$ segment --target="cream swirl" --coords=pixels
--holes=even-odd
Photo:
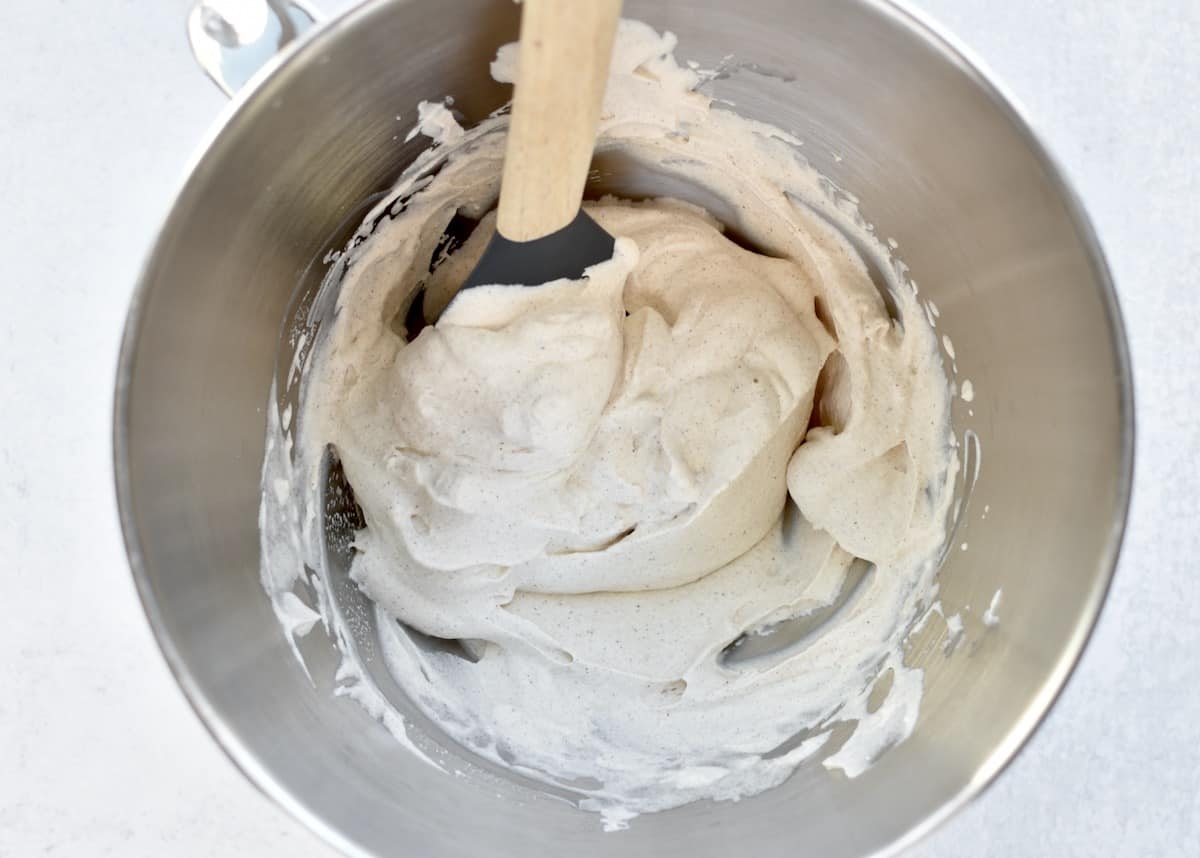
[[[470,640],[477,661],[425,650],[392,623],[384,623],[387,664],[410,699],[457,741],[496,762],[580,793],[615,824],[630,814],[705,798],[736,798],[773,786],[818,752],[852,775],[911,731],[919,706],[921,674],[902,663],[905,635],[932,597],[956,463],[949,423],[949,390],[932,331],[913,291],[852,207],[803,161],[788,134],[714,108],[696,89],[701,77],[674,62],[672,37],[623,21],[602,121],[597,160],[621,158],[689,202],[659,197],[635,204],[608,197],[589,209],[618,240],[615,255],[580,279],[525,287],[480,287],[449,300],[490,236],[503,139],[502,116],[446,138],[409,170],[328,279],[339,294],[307,367],[298,432],[296,493],[312,519],[321,510],[318,462],[327,447],[336,449],[365,520],[350,573],[384,613],[429,636]],[[815,638],[763,662],[728,666],[721,654],[741,634],[833,602],[856,556],[876,566],[857,599]],[[440,237],[457,211],[482,220],[465,246],[430,272]],[[418,290],[437,325],[409,332],[401,321]],[[893,321],[859,250],[877,263],[901,320]],[[830,757],[832,727],[858,721],[853,737]],[[868,710],[867,699],[882,680],[891,687],[882,706]],[[492,72],[510,80],[512,51],[502,51]],[[400,197],[403,212],[379,218]],[[263,507],[279,502],[273,483]]]

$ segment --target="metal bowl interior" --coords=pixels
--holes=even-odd
[[[776,789],[736,803],[696,804],[638,819],[627,832],[603,834],[596,817],[559,802],[442,774],[413,757],[353,702],[330,694],[334,655],[329,648],[307,648],[314,684],[294,660],[259,584],[257,513],[268,396],[281,328],[295,289],[320,278],[320,256],[352,231],[363,200],[387,188],[423,144],[403,142],[418,101],[452,96],[468,123],[486,116],[509,96],[486,72],[497,46],[515,37],[518,7],[489,0],[379,0],[354,10],[302,41],[235,101],[199,156],[148,259],[128,322],[119,370],[115,415],[116,474],[122,521],[135,578],[163,651],[188,698],[235,762],[262,788],[349,855],[543,854],[658,856],[854,856],[880,853],[910,842],[979,791],[1010,760],[1053,702],[1094,625],[1114,567],[1129,497],[1133,442],[1131,376],[1119,312],[1099,246],[1076,199],[1019,114],[957,49],[904,11],[873,0],[754,0],[736,5],[690,0],[628,0],[625,14],[679,34],[679,56],[712,68],[734,55],[710,90],[743,115],[773,123],[801,137],[811,164],[856,196],[866,217],[897,243],[921,290],[940,307],[939,329],[956,343],[959,375],[974,382],[975,400],[956,403],[956,427],[976,433],[983,450],[978,479],[960,526],[940,579],[943,605],[966,619],[967,642],[947,655],[935,629],[911,657],[925,670],[926,696],[914,735],[855,780],[808,766]],[[631,193],[655,194],[654,178],[614,171],[608,180]],[[999,625],[987,627],[981,617],[997,590],[1003,590]]]

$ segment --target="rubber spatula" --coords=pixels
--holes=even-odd
[[[523,0],[515,85],[496,222],[497,231],[462,288],[486,285],[538,285],[562,278],[579,279],[588,267],[612,258],[615,240],[581,209],[583,191],[590,165],[622,0]]]

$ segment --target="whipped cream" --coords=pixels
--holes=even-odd
[[[717,108],[698,90],[704,75],[674,61],[674,37],[626,20],[619,31],[597,145],[597,160],[617,156],[653,172],[673,193],[637,202],[605,197],[587,209],[617,240],[614,256],[575,279],[525,287],[485,286],[454,295],[493,232],[506,119],[499,115],[465,131],[447,110],[422,105],[420,128],[438,143],[416,160],[333,265],[314,306],[324,308],[304,363],[295,428],[272,419],[263,492],[264,583],[289,634],[310,629],[315,619],[292,590],[302,577],[317,590],[316,608],[342,643],[321,538],[326,450],[335,451],[362,515],[349,575],[375,603],[386,666],[409,699],[451,739],[481,757],[569,793],[618,828],[634,815],[702,799],[736,799],[777,785],[806,760],[855,776],[912,731],[919,711],[923,675],[904,663],[904,641],[933,604],[958,462],[950,420],[951,391],[928,314],[898,263],[845,195],[807,165],[790,134]],[[739,638],[835,604],[857,558],[873,568],[829,622],[779,651],[739,662],[726,655]],[[465,245],[447,256],[438,246],[455,214],[480,221]],[[369,708],[394,731],[405,731],[398,713],[374,693]],[[491,66],[497,80],[512,81],[515,51],[507,45]],[[436,325],[407,327],[415,300]],[[463,642],[458,653],[426,645],[425,636]],[[894,319],[870,271],[885,279]]]

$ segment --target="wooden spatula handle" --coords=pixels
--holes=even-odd
[[[568,225],[578,212],[594,147],[596,132],[622,0],[523,0],[518,64],[497,219],[498,233],[513,241],[528,241],[543,237]]]

